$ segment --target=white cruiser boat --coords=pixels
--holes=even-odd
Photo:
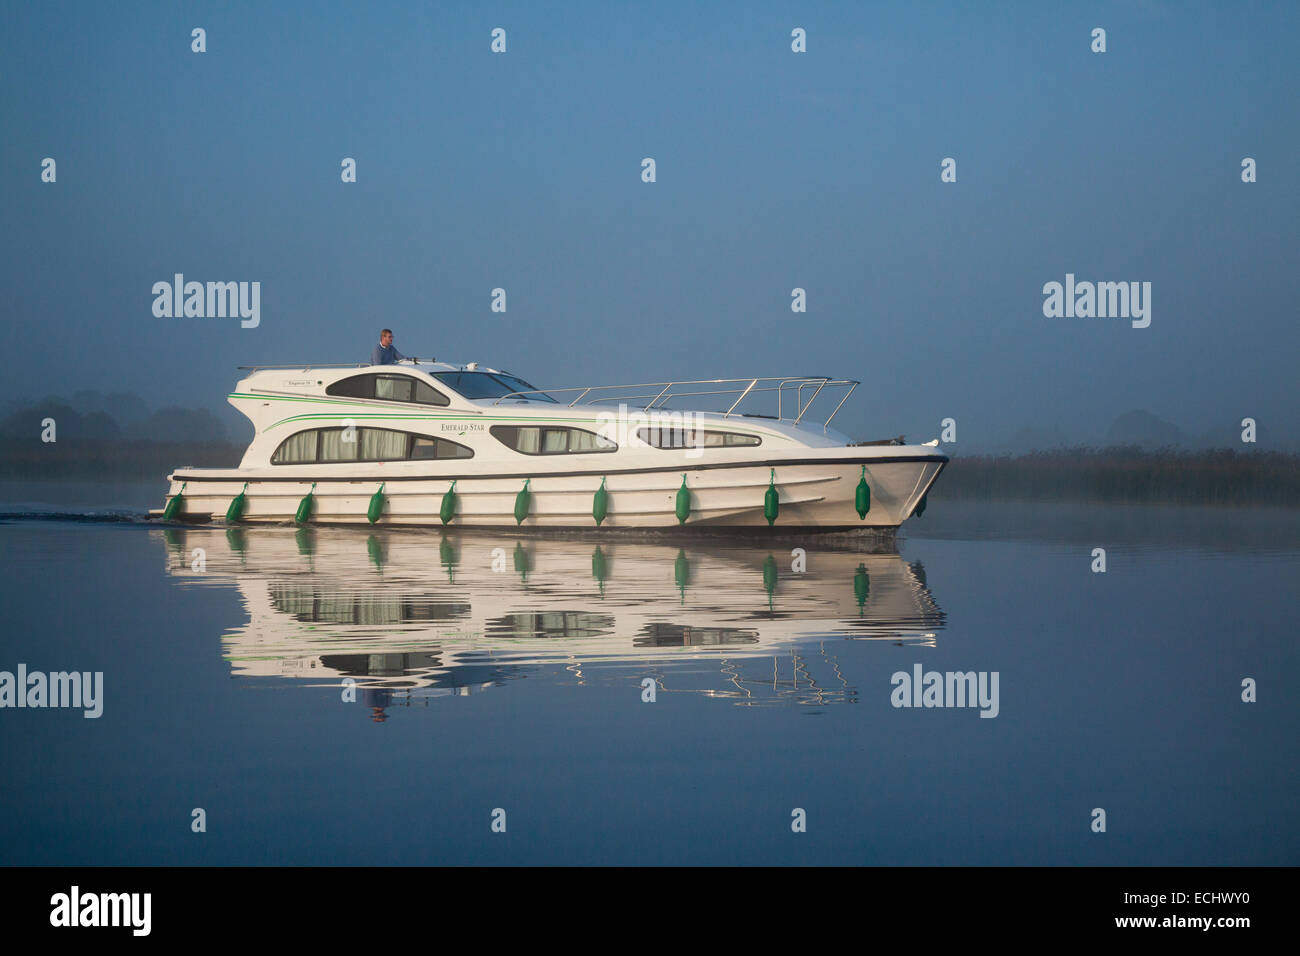
[[[254,423],[255,435],[237,469],[179,468],[172,474],[165,507],[153,513],[170,520],[318,524],[437,525],[555,529],[760,529],[786,532],[893,529],[924,506],[925,495],[948,460],[933,443],[909,446],[898,439],[854,443],[829,424],[859,382],[812,375],[540,389],[510,374],[480,366],[408,361],[392,365],[251,367],[228,400]],[[841,394],[827,418],[814,421],[810,409],[821,398],[825,406]],[[682,403],[720,402],[721,411],[682,410]]]

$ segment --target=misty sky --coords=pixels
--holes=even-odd
[[[1008,436],[1024,425],[1058,426],[1078,441],[1094,441],[1120,412],[1143,407],[1197,435],[1257,418],[1261,447],[1296,437],[1300,224],[1299,4],[1149,2],[1086,4],[589,4],[307,3],[5,4],[0,13],[0,141],[4,400],[93,389],[137,391],[151,403],[209,407],[235,426],[243,420],[223,403],[244,364],[363,361],[386,325],[405,353],[503,366],[540,386],[742,375],[830,374],[864,381],[835,423],[854,438],[938,436],[940,418],[958,419],[958,451]],[[196,281],[261,281],[261,326],[242,330],[237,319],[153,317],[151,286],[179,272]],[[1152,323],[1043,317],[1043,284],[1078,279],[1152,282]],[[790,312],[793,287],[807,289],[808,314]],[[1107,29],[1107,53],[1090,52],[1092,27]],[[957,159],[957,183],[940,183],[942,158]],[[507,53],[489,52],[492,28],[507,30]],[[506,288],[508,312],[489,311],[492,288]],[[806,28],[808,53],[791,53],[792,28]],[[192,28],[207,29],[207,53],[190,52]],[[357,159],[357,183],[340,182],[342,158]],[[1241,182],[1242,158],[1258,161],[1258,183]],[[57,183],[41,183],[42,158],[57,160]],[[641,158],[656,159],[657,183],[641,182]]]

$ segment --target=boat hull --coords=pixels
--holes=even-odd
[[[587,530],[597,527],[593,514],[594,495],[604,479],[608,505],[600,530],[631,530],[695,528],[727,532],[751,529],[842,531],[864,528],[895,528],[910,517],[948,460],[940,454],[915,453],[890,455],[833,457],[801,461],[765,461],[692,467],[479,476],[259,476],[238,469],[178,471],[173,476],[168,499],[185,489],[177,520],[200,521],[224,517],[234,496],[245,493],[241,523],[292,523],[303,497],[313,493],[310,523],[325,525],[367,524],[373,496],[383,482],[383,507],[374,524],[385,526],[441,526],[440,509],[454,477],[456,506],[450,525],[467,528],[509,527]],[[871,493],[869,512],[860,518],[855,505],[856,488],[864,473]],[[778,491],[779,513],[769,524],[763,506],[770,481]],[[691,508],[685,522],[679,520],[676,504],[684,475]],[[527,514],[517,522],[516,507],[524,481],[528,480]]]

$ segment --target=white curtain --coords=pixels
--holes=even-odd
[[[615,443],[599,435],[582,430],[569,430],[569,452],[578,452],[603,451],[618,447]]]
[[[375,399],[382,399],[400,401],[411,401],[411,378],[404,376],[377,376],[375,384]]]
[[[355,428],[351,436],[354,439],[350,442],[343,441],[345,429],[329,429],[320,431],[320,461],[326,462],[335,461],[357,461],[358,442],[356,440]]]
[[[528,453],[538,453],[540,449],[540,429],[536,427],[520,427],[516,433],[516,449],[521,452]]]
[[[402,460],[406,459],[406,433],[391,430],[367,428],[361,430],[361,459],[368,461],[381,461]]]
[[[316,458],[317,439],[318,433],[312,429],[297,434],[286,440],[277,453],[276,458],[277,463],[288,464],[315,462]]]

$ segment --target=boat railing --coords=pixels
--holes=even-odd
[[[346,368],[353,368],[368,367],[370,363],[355,363],[317,364],[305,364],[246,366],[237,366],[237,370],[244,371],[282,370],[299,371],[309,371],[315,369]]]
[[[579,393],[566,404],[570,407],[580,404],[622,403],[648,411],[665,409],[669,402],[678,398],[723,395],[736,397],[721,415],[725,418],[753,413],[737,411],[743,401],[758,393],[776,392],[777,420],[799,425],[824,389],[843,389],[843,395],[822,424],[824,431],[860,382],[856,380],[836,379],[824,376],[772,376],[748,378],[695,380],[615,385],[578,386],[517,391],[501,396],[494,405],[510,399],[539,395],[554,397],[564,394]],[[727,386],[718,388],[695,388],[695,386]],[[794,412],[791,418],[785,414],[787,410]],[[805,390],[812,390],[805,400]]]
[[[330,369],[375,367],[369,362],[350,362],[342,363],[283,364],[248,366],[237,366],[238,370],[252,372],[270,370],[299,371],[309,371],[315,369]],[[398,366],[419,368],[426,365],[439,364],[435,358],[423,359],[406,357],[395,362],[386,364]]]

